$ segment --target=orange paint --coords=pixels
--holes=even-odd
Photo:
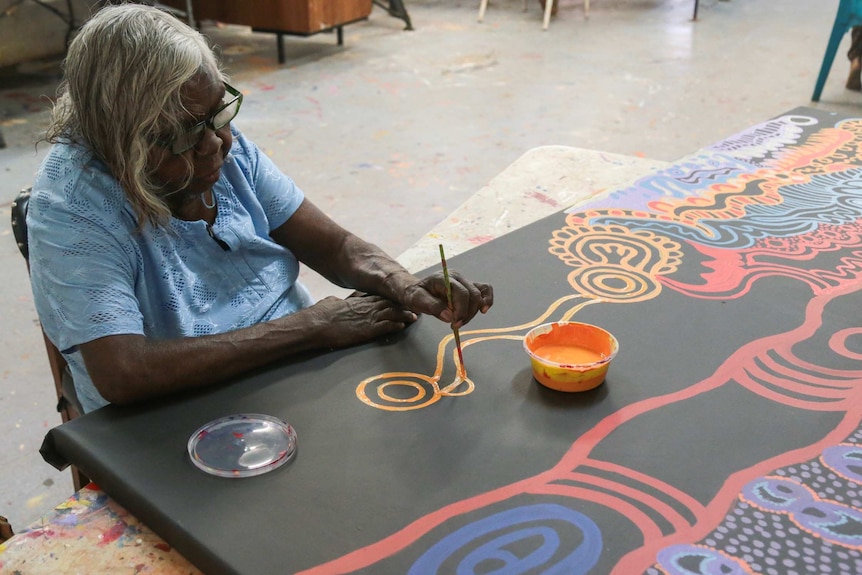
[[[619,349],[617,340],[608,332],[596,326],[577,322],[559,322],[535,327],[525,337],[524,344],[531,361],[534,377],[545,386],[561,391],[584,391],[594,388],[603,382],[610,363]]]
[[[601,353],[585,347],[576,345],[567,345],[552,344],[539,347],[534,350],[535,354],[545,359],[555,363],[567,365],[578,365],[595,363],[602,360],[603,356]]]
[[[556,363],[577,364],[599,361],[612,353],[615,343],[612,336],[604,330],[592,325],[574,322],[561,322],[543,330],[537,329],[535,335],[529,338],[528,347],[533,353],[540,357]],[[559,348],[568,348],[573,350],[571,354],[576,355],[592,352],[594,358],[588,361],[559,361],[538,351],[546,348],[553,351]],[[576,350],[582,350],[581,354]]]

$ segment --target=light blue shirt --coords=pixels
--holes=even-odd
[[[68,361],[78,395],[85,412],[107,404],[88,376],[78,346],[101,337],[122,334],[140,334],[156,340],[224,333],[289,314],[313,303],[307,291],[297,280],[300,265],[292,253],[271,240],[270,232],[285,223],[303,202],[304,193],[251,142],[235,131],[233,145],[213,190],[219,210],[211,231],[230,248],[226,250],[211,237],[204,221],[190,222],[173,218],[165,229],[146,225],[138,232],[138,219],[119,182],[88,148],[68,143],[55,144],[42,164],[33,187],[28,216],[31,280],[36,306],[44,331]]]

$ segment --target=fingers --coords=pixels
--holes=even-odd
[[[493,287],[489,284],[482,283],[477,285],[481,294],[482,302],[479,309],[483,314],[487,313],[493,304],[494,300]]]
[[[379,307],[374,315],[374,321],[377,323],[394,323],[408,325],[418,320],[418,315],[409,310],[384,299],[379,303]]]
[[[429,301],[424,302],[426,312],[436,316],[441,320],[452,324],[454,328],[467,324],[478,312],[486,313],[493,304],[493,288],[488,284],[467,280],[460,272],[450,271],[451,298],[452,303],[449,307],[446,285],[444,277],[442,273],[435,274],[422,281],[423,294]]]
[[[418,317],[414,312],[406,308],[383,297],[354,293],[345,300],[350,306],[356,316],[364,318],[374,323],[386,322],[405,323],[411,323],[416,321]]]
[[[467,280],[459,272],[450,272],[450,281],[451,287],[452,305],[454,317],[452,323],[453,327],[459,327],[467,323],[477,313],[482,302],[482,294],[476,284]]]
[[[320,347],[340,348],[362,343],[374,338],[405,329],[419,318],[416,314],[400,305],[381,297],[358,294],[352,294],[344,300],[332,297],[325,298],[312,307],[323,319]]]
[[[402,301],[412,310],[418,313],[432,315],[445,322],[451,323],[454,318],[453,312],[448,307],[446,285],[441,271],[425,278],[418,282],[409,286],[406,290]]]
[[[364,296],[363,299],[365,304],[364,309],[355,310],[359,322],[365,324],[370,337],[374,337],[402,330],[418,320],[418,315],[412,311],[383,297],[375,296]]]

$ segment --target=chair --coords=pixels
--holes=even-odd
[[[8,521],[5,517],[0,516],[0,544],[4,543],[13,537],[14,533],[11,526]]]
[[[812,101],[818,102],[842,38],[852,27],[862,25],[862,0],[840,0],[835,20],[812,97]]]
[[[62,422],[64,423],[79,416],[83,411],[77,397],[71,373],[67,364],[61,353],[45,335],[43,330],[42,334],[53,378],[57,401],[57,410],[61,415]],[[27,188],[20,192],[11,206],[11,223],[13,234],[19,249],[29,268],[29,251],[26,218],[29,202],[31,189]],[[77,491],[90,482],[88,478],[76,468],[71,468],[74,488]]]
[[[545,0],[544,7],[543,29],[547,30],[549,26],[551,16],[554,3],[555,0]],[[478,16],[478,21],[482,23],[488,4],[488,0],[481,0]],[[590,0],[584,0],[584,4],[585,18],[589,18]],[[523,10],[527,11],[527,0],[524,0],[523,5]]]

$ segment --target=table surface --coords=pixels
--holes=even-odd
[[[665,162],[561,146],[547,146],[530,150],[464,203],[418,242],[399,257],[399,262],[415,272],[433,265],[439,257],[438,244],[443,242],[450,258],[565,208],[578,205],[609,193],[666,166]],[[94,485],[89,485],[0,547],[0,570],[28,574],[84,571],[89,573],[112,572],[119,566],[129,566],[136,573],[159,573],[169,575],[201,572],[174,549]]]
[[[451,331],[439,322],[421,320],[404,332],[364,346],[296,359],[252,374],[236,383],[151,406],[103,409],[48,432],[57,453],[74,463],[207,573],[298,572],[312,574],[402,572],[412,574],[463,572],[660,574],[723,573],[861,573],[862,569],[862,332],[858,323],[862,270],[862,119],[802,108],[753,127],[575,208],[553,214],[453,258],[451,264],[494,283],[497,300],[493,313],[475,318],[462,332],[468,374],[456,373]],[[279,471],[236,482],[202,475],[180,449],[198,425],[226,412],[262,411],[288,419],[300,435],[299,456]],[[536,384],[519,348],[527,329],[545,321],[571,318],[608,328],[622,343],[604,385],[580,395],[554,392]]]

